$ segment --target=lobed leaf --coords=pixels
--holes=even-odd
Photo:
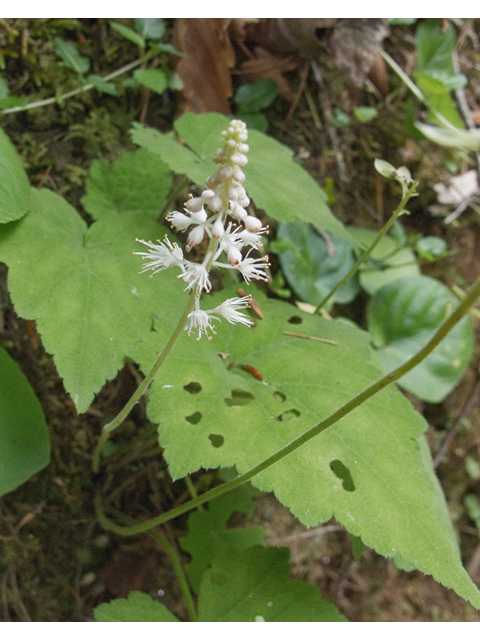
[[[9,266],[8,284],[17,313],[23,317],[36,320],[46,350],[52,354],[59,373],[79,412],[85,411],[106,380],[112,379],[123,364],[126,352],[151,329],[153,314],[159,313],[171,332],[179,316],[185,299],[175,274],[158,274],[154,285],[148,278],[138,276],[140,258],[132,258],[132,251],[140,249],[135,237],[155,238],[163,235],[162,228],[146,218],[131,214],[106,216],[88,228],[78,214],[63,198],[47,190],[32,190],[32,205],[30,213],[21,220],[0,229],[0,259]]]
[[[171,613],[162,603],[155,601],[152,597],[145,593],[139,592],[131,592],[127,599],[122,598],[116,599],[110,602],[101,604],[94,609],[95,622],[179,622],[178,618]]]
[[[126,153],[111,165],[97,160],[93,163],[86,184],[86,192],[81,201],[85,209],[95,220],[114,214],[136,214],[154,219],[158,219],[162,210],[165,205],[172,181],[167,165],[161,160],[157,154],[150,152],[146,149],[141,149],[134,153]]]
[[[151,388],[148,412],[152,421],[159,423],[159,439],[174,480],[202,468],[233,467],[244,473],[326,417],[381,376],[371,359],[368,333],[339,321],[329,321],[302,313],[286,303],[267,299],[255,292],[266,318],[250,330],[221,323],[214,344],[204,340],[196,343],[184,335]],[[448,510],[424,442],[425,421],[395,387],[388,387],[305,445],[253,479],[252,484],[265,491],[272,491],[305,525],[312,526],[334,517],[352,533],[383,556],[402,558],[480,607],[480,594],[461,565],[457,545]],[[156,338],[153,334],[131,354],[147,371],[152,364]],[[337,346],[284,334],[285,331],[337,341]],[[264,377],[262,381],[241,365],[249,365]],[[192,383],[200,391],[191,394]],[[222,298],[234,292],[223,292]]]
[[[245,168],[245,187],[252,200],[272,218],[281,222],[288,222],[296,219],[305,221],[345,239],[354,242],[340,221],[333,216],[327,204],[327,195],[304,169],[293,161],[293,152],[272,138],[252,129],[249,133],[248,144],[250,148],[248,156],[249,161]],[[219,145],[219,134],[230,125],[228,118],[217,113],[199,114],[185,113],[173,124],[179,137],[190,149],[179,144],[172,134],[166,134],[135,124],[132,130],[132,138],[135,143],[159,154],[172,170],[181,174],[185,174],[198,185],[203,185],[207,176],[211,175],[216,169],[216,165],[210,160]]]
[[[199,620],[203,622],[252,622],[260,619],[266,622],[338,622],[347,620],[338,611],[335,606],[323,600],[317,588],[298,580],[291,580],[289,576],[289,549],[267,548],[256,546],[242,551],[225,550],[217,554],[210,567],[204,574],[200,588],[199,603]]]

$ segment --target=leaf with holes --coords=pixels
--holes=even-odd
[[[235,467],[244,473],[299,436],[380,377],[379,369],[372,363],[368,333],[339,321],[329,321],[300,312],[289,304],[265,299],[258,291],[254,293],[266,317],[249,330],[223,322],[215,327],[218,333],[212,341],[195,341],[184,334],[150,390],[148,416],[159,425],[159,439],[174,480],[202,468]],[[460,563],[456,540],[444,498],[424,446],[425,421],[399,391],[391,385],[343,419],[253,479],[252,484],[263,490],[271,491],[308,527],[334,517],[367,545],[387,557],[399,556],[480,607],[480,594]],[[153,332],[132,354],[146,371],[151,367],[158,349]],[[226,290],[218,300],[204,300],[205,309],[234,294]],[[264,377],[260,380],[241,365],[255,368]],[[329,339],[337,344],[321,342],[317,339]],[[198,393],[190,393],[193,384]]]
[[[186,303],[185,295],[172,270],[157,275],[154,285],[148,278],[138,276],[139,258],[132,258],[132,251],[139,249],[134,237],[156,238],[167,231],[146,217],[129,214],[107,216],[89,227],[63,198],[46,190],[32,190],[32,207],[30,213],[20,220],[0,227],[0,260],[9,266],[8,285],[17,314],[28,319],[35,319],[46,350],[52,354],[59,373],[79,412],[85,411],[106,380],[113,378],[123,363],[126,352],[151,329],[153,314],[162,315],[164,327],[171,332],[181,313],[181,306]]]

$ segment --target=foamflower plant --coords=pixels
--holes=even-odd
[[[101,450],[108,437],[126,418],[135,404],[146,391],[170,353],[182,331],[198,332],[197,341],[204,335],[210,340],[215,333],[214,322],[224,319],[233,324],[239,323],[249,327],[254,323],[241,311],[250,306],[251,296],[230,298],[215,308],[201,309],[202,296],[211,292],[210,272],[214,268],[237,270],[248,284],[252,279],[268,281],[268,256],[251,257],[251,253],[262,246],[261,238],[268,230],[258,218],[249,214],[247,210],[250,201],[243,185],[245,175],[242,169],[247,163],[247,155],[249,148],[246,143],[248,135],[245,123],[234,119],[226,130],[222,132],[223,144],[215,153],[214,161],[218,166],[217,171],[206,180],[206,187],[198,197],[190,196],[184,206],[184,212],[172,211],[165,217],[177,232],[188,232],[185,250],[165,236],[163,243],[136,239],[148,249],[133,253],[141,256],[144,262],[139,274],[151,272],[150,277],[169,268],[179,269],[178,277],[186,283],[185,290],[191,294],[177,326],[163,350],[158,356],[155,364],[122,410],[103,430],[94,452],[92,466],[95,473],[99,470]],[[208,245],[202,261],[190,261],[184,255],[208,238]]]
[[[185,291],[195,292],[194,307],[188,315],[185,327],[189,334],[193,331],[198,331],[198,340],[204,334],[209,340],[215,332],[211,321],[225,319],[231,323],[240,323],[249,326],[253,323],[240,309],[249,307],[250,296],[229,299],[219,306],[206,310],[200,307],[201,295],[211,291],[210,271],[213,267],[238,270],[248,284],[253,279],[267,281],[268,256],[250,257],[251,252],[262,246],[261,237],[267,230],[259,219],[246,212],[250,201],[243,185],[245,175],[241,168],[248,163],[247,155],[249,148],[246,143],[248,136],[246,125],[240,120],[233,120],[227,130],[222,132],[223,144],[215,153],[214,162],[219,165],[218,170],[206,180],[207,188],[197,197],[191,196],[184,206],[184,212],[176,211],[169,213],[166,218],[177,232],[189,232],[185,249],[187,253],[208,238],[209,244],[202,262],[193,262],[185,258],[184,251],[167,237],[156,245],[152,241],[136,240],[147,247],[149,251],[140,251],[133,254],[142,256],[144,263],[140,273],[151,272],[150,276],[171,267],[181,270],[178,276],[186,283]]]

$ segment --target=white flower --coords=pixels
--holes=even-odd
[[[191,225],[200,225],[206,222],[207,218],[207,214],[202,205],[202,208],[198,210],[189,210],[186,206],[185,210],[191,215],[186,215],[178,211],[174,211],[168,214],[166,218],[171,224],[175,228],[179,231],[184,231]]]
[[[228,299],[216,308],[208,311],[209,315],[213,314],[217,314],[225,318],[230,324],[241,323],[250,326],[254,324],[246,315],[238,311],[238,308],[245,308],[250,306],[251,296],[248,295],[241,298],[234,298]]]
[[[265,272],[269,265],[268,256],[257,258],[249,258],[247,253],[247,257],[241,262],[236,265],[236,267],[240,272],[248,284],[252,278],[259,280],[268,281],[268,276]]]
[[[135,239],[145,245],[150,249],[148,252],[133,252],[133,255],[141,255],[143,260],[151,260],[143,264],[140,273],[144,273],[151,270],[153,271],[150,277],[159,272],[172,266],[177,266],[184,270],[185,263],[182,250],[176,243],[171,243],[166,235],[164,240],[165,244],[162,243],[157,245],[151,241],[147,241]]]
[[[208,335],[209,329],[214,335],[216,333],[211,322],[213,318],[206,312],[198,307],[188,315],[185,330],[187,330],[189,336],[192,330],[199,332],[197,340],[201,340],[202,332],[210,341],[212,337]]]
[[[211,283],[209,277],[209,272],[207,268],[208,263],[212,253],[208,253],[202,264],[184,261],[183,275],[177,277],[182,277],[185,282],[189,283],[185,290],[186,291],[193,289],[195,286],[197,289],[197,295],[198,297],[204,288],[206,292],[210,292],[211,288]]]

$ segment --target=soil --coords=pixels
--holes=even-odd
[[[42,404],[51,435],[52,457],[49,466],[0,500],[0,621],[92,621],[94,606],[139,589],[159,598],[182,621],[187,616],[171,563],[161,548],[147,536],[123,538],[104,529],[97,520],[92,499],[99,484],[109,495],[112,507],[138,520],[149,518],[189,498],[183,481],[172,483],[157,444],[155,428],[146,421],[144,402],[137,406],[113,440],[118,448],[97,478],[91,474],[91,456],[103,423],[119,411],[138,384],[139,374],[133,363],[127,363],[116,379],[108,383],[85,414],[78,415],[32,322],[18,317],[8,297],[6,268],[0,265],[1,343],[18,362]],[[326,79],[320,88],[311,71],[302,90],[299,69],[283,74],[293,93],[300,89],[297,105],[285,128],[285,116],[293,104],[280,96],[266,112],[269,134],[291,147],[314,178],[330,189],[332,211],[343,221],[378,229],[396,204],[398,193],[378,181],[371,168],[373,157],[380,157],[397,165],[405,163],[421,182],[421,195],[412,204],[406,230],[444,237],[451,252],[422,270],[450,285],[467,286],[480,272],[480,211],[473,202],[453,224],[445,224],[445,215],[433,215],[428,207],[436,203],[433,185],[446,177],[445,162],[459,159],[432,144],[411,139],[405,132],[406,89],[392,77],[393,92],[384,98],[370,84],[353,95],[324,51],[319,58]],[[272,495],[261,495],[252,522],[264,524],[268,531],[267,543],[291,548],[291,576],[313,583],[350,621],[480,621],[480,614],[455,594],[419,572],[404,572],[368,548],[355,560],[349,535],[333,521],[307,530]],[[159,96],[137,88],[114,97],[92,92],[67,101],[2,117],[2,125],[17,147],[34,185],[42,184],[61,193],[81,211],[79,202],[89,167],[94,159],[112,160],[133,148],[127,132],[134,119],[167,132],[182,103],[182,92],[168,91]],[[104,75],[136,58],[136,46],[110,33],[107,20],[16,19],[0,21],[0,44],[10,88],[30,102],[51,96],[57,86],[64,92],[79,85],[74,73],[58,64],[51,42],[56,35],[76,42]],[[480,493],[480,479],[470,476],[465,462],[468,456],[480,462],[480,406],[478,400],[480,338],[475,318],[476,342],[473,360],[461,383],[442,404],[432,405],[410,398],[429,423],[427,437],[435,458],[445,442],[449,445],[437,468],[459,538],[462,560],[473,580],[480,586],[480,533],[467,514],[462,500],[467,493]],[[480,112],[480,86],[472,73],[479,61],[478,19],[460,24],[459,66],[470,80],[464,94],[472,112]],[[388,37],[384,46],[403,68],[411,68],[414,52],[414,27],[401,27]],[[380,115],[370,123],[358,123],[351,115],[356,104],[376,106]],[[177,539],[186,533],[184,517],[164,525],[162,532],[178,550]],[[341,107],[351,118],[349,126],[333,128],[326,115]],[[207,486],[217,481],[214,472],[193,478]],[[175,25],[169,20],[167,36]]]

